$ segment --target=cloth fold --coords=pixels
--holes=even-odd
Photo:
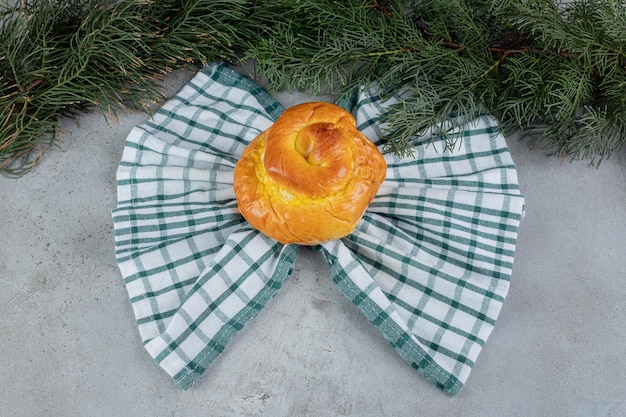
[[[190,387],[223,350],[232,337],[262,310],[290,276],[299,250],[298,245],[282,245],[253,229],[239,213],[232,188],[234,166],[246,145],[279,117],[284,108],[257,84],[221,63],[212,63],[199,73],[146,123],[134,128],[128,135],[117,175],[118,202],[113,214],[116,255],[145,349],[182,389]],[[457,150],[444,150],[442,137],[416,142],[414,156],[402,159],[386,154],[388,169],[385,182],[352,235],[316,246],[328,263],[332,280],[413,368],[452,396],[460,391],[496,322],[509,288],[518,228],[523,215],[524,199],[519,190],[515,167],[494,119],[483,115],[468,123],[459,135]],[[352,103],[359,129],[380,146],[381,126],[378,120],[391,101],[383,102],[363,89]]]

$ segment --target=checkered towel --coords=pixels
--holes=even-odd
[[[291,274],[299,247],[281,244],[253,229],[238,212],[233,189],[233,169],[245,146],[280,115],[284,108],[252,81],[219,63],[206,67],[146,123],[132,129],[127,139],[117,176],[118,206],[113,211],[116,255],[146,350],[183,390],[198,379],[236,333],[263,309]],[[494,326],[509,287],[518,228],[525,203],[518,186],[514,164],[494,119],[484,116],[465,126],[455,151],[444,150],[442,138],[416,142],[414,157],[400,159],[387,154],[387,178],[354,232],[347,237],[317,246],[330,266],[332,280],[413,368],[452,396],[461,389]],[[362,92],[353,103],[359,129],[379,145],[380,131],[378,120],[385,104]]]

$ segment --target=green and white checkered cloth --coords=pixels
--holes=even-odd
[[[291,273],[299,249],[298,245],[283,245],[254,230],[239,213],[233,190],[233,169],[245,146],[279,116],[284,108],[254,82],[221,64],[208,65],[146,123],[134,128],[128,136],[117,175],[118,203],[113,212],[116,255],[146,350],[183,390],[198,379],[236,333],[265,307]],[[344,238],[317,246],[330,266],[332,282],[353,302],[405,360],[430,381],[454,396],[462,387],[495,324],[509,288],[519,223],[523,214],[524,200],[518,187],[516,171],[504,139],[492,118],[484,115],[466,126],[454,152],[443,149],[443,138],[417,142],[414,156],[403,160],[387,154],[388,176],[354,233]],[[385,105],[363,92],[353,105],[359,128],[379,146],[380,126],[376,123]]]

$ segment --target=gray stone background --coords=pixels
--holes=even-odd
[[[362,416],[626,416],[626,310],[626,150],[619,151],[597,169],[582,161],[562,162],[513,138],[508,139],[527,205],[520,232],[511,288],[498,322],[465,387],[457,397],[449,397],[425,381],[403,361],[330,281],[328,270],[318,253],[302,250],[294,274],[267,308],[232,340],[227,349],[192,388],[182,392],[143,350],[127,295],[115,261],[110,211],[116,204],[115,173],[129,129],[147,119],[146,113],[126,112],[116,121],[106,120],[100,113],[86,113],[75,120],[61,120],[60,147],[49,152],[35,171],[18,180],[0,178],[0,336],[0,416]],[[179,72],[166,79],[165,90],[174,93],[188,80],[190,73]],[[276,95],[287,106],[313,98],[297,94]]]

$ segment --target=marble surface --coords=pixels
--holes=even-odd
[[[36,169],[21,179],[0,178],[0,285],[0,339],[0,416],[411,416],[623,416],[626,411],[626,284],[626,150],[622,149],[596,168],[583,161],[562,161],[511,137],[508,141],[526,200],[526,214],[521,226],[511,288],[499,320],[465,387],[455,398],[442,393],[405,364],[360,313],[331,283],[328,270],[318,252],[302,250],[293,275],[270,305],[238,335],[195,385],[182,392],[145,352],[140,342],[129,301],[115,261],[110,211],[116,204],[115,174],[127,132],[149,116],[139,112],[123,112],[117,120],[108,120],[99,113],[82,114],[76,121],[61,119],[60,148],[49,151]],[[175,73],[165,81],[166,92],[175,92],[190,77],[188,73]],[[300,94],[276,95],[287,106],[311,98]]]

